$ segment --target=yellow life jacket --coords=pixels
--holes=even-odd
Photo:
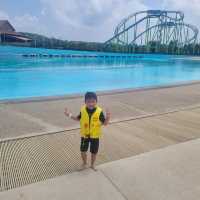
[[[100,114],[102,111],[102,109],[101,108],[97,106],[95,111],[92,115],[90,120],[89,121],[89,116],[87,110],[86,111],[86,106],[83,106],[81,109],[80,129],[81,137],[99,138],[101,135],[101,125],[102,125],[100,120],[99,119]]]

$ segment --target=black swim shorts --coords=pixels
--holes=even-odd
[[[98,153],[99,145],[99,138],[85,138],[81,137],[81,141],[80,150],[82,152],[87,152],[89,147],[90,144],[90,151],[92,154],[96,154]]]

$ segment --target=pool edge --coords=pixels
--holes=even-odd
[[[173,84],[168,84],[160,86],[145,87],[131,88],[122,89],[106,90],[96,92],[98,96],[103,96],[116,94],[132,92],[139,92],[151,90],[164,89],[176,87],[188,86],[191,85],[200,84],[200,80],[196,81],[182,82],[179,83]],[[74,94],[58,95],[52,96],[48,96],[30,97],[24,98],[10,99],[0,100],[0,104],[16,104],[33,102],[37,102],[52,101],[70,99],[74,99],[78,98],[83,97],[84,93],[78,93]]]

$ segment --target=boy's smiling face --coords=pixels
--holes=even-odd
[[[87,108],[90,109],[94,109],[96,107],[97,103],[96,99],[92,98],[88,99],[86,99],[85,103]]]

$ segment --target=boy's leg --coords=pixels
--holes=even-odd
[[[89,145],[89,139],[87,138],[83,138],[82,136],[81,141],[80,149],[81,153],[81,157],[83,162],[83,166],[84,168],[87,164],[87,152]]]
[[[91,168],[95,170],[96,170],[95,166],[96,156],[98,154],[95,154],[91,153]]]
[[[83,160],[83,166],[87,165],[87,153],[85,152],[81,152],[82,162]]]
[[[98,152],[99,146],[99,139],[98,138],[96,139],[91,139],[90,147],[91,157],[91,168],[95,170],[97,169],[95,169],[95,165],[96,157]]]

